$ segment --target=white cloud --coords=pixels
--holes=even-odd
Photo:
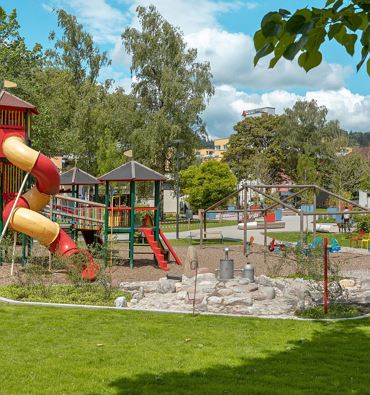
[[[292,107],[297,100],[310,100],[315,99],[319,105],[325,105],[328,109],[328,119],[333,120],[338,119],[345,130],[370,131],[370,95],[365,96],[354,93],[347,89],[309,91],[304,95],[300,95],[283,90],[275,90],[267,93],[259,94],[250,94],[240,91],[229,85],[216,86],[216,92],[204,114],[204,118],[207,123],[207,127],[210,135],[220,137],[229,136],[233,131],[233,126],[242,119],[241,111],[255,108],[268,106],[275,107],[278,114],[281,114],[285,108]]]
[[[86,29],[92,34],[95,41],[102,44],[110,43],[114,43],[119,35],[122,33],[124,26],[128,21],[124,12],[108,4],[107,0],[51,0],[51,4],[56,8],[63,8],[77,16],[79,22],[83,24]]]
[[[254,68],[253,59],[255,53],[252,38],[242,33],[232,33],[222,30],[208,28],[186,36],[186,40],[189,46],[198,49],[198,58],[202,61],[206,60],[210,62],[216,84],[230,84],[241,88],[272,89],[302,87],[332,89],[337,89],[343,86],[346,76],[352,72],[352,68],[336,64],[329,64],[325,61],[317,68],[307,73],[295,63],[283,59],[272,69],[268,69],[268,59],[264,59]]]
[[[148,0],[141,0],[129,1],[125,0],[124,3],[131,4],[130,13],[132,17],[132,25],[138,28],[138,23],[135,11],[138,6],[147,6],[154,4],[157,9],[165,19],[175,26],[178,26],[186,35],[200,30],[206,28],[219,26],[217,19],[218,15],[245,7],[248,9],[256,8],[258,4],[255,2],[243,2],[239,1],[235,2],[226,1],[198,0]]]

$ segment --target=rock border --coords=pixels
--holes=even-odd
[[[134,311],[171,314],[185,314],[192,315],[191,311],[168,310],[150,309],[140,309],[129,307],[100,306],[92,305],[71,304],[57,303],[39,302],[19,301],[2,297],[0,297],[0,303],[3,303],[13,305],[26,305],[46,307],[80,308],[91,309],[116,310],[121,311]],[[248,318],[275,319],[319,322],[323,321],[328,322],[332,322],[364,319],[370,317],[370,313],[360,316],[344,318],[320,319],[303,318],[294,316],[282,315],[258,315],[231,314],[208,312],[198,312],[194,315],[200,316],[201,315],[211,316],[238,317]]]

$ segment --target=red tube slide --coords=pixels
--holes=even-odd
[[[60,177],[57,168],[49,158],[42,154],[25,145],[23,139],[17,136],[9,136],[3,142],[2,147],[4,154],[11,163],[25,171],[30,172],[37,180],[36,185],[20,197],[10,220],[10,227],[16,231],[26,234],[31,237],[37,239],[40,243],[48,248],[51,252],[66,257],[81,253],[72,239],[55,223],[38,213],[49,202],[50,196],[58,193],[60,184]],[[82,253],[88,256],[88,263],[81,273],[83,278],[87,280],[95,280],[97,274],[100,268],[94,261],[90,253],[87,251]],[[3,213],[3,220],[6,222],[12,210],[15,198],[5,206]]]

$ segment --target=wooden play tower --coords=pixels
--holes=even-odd
[[[155,260],[160,268],[165,271],[169,270],[168,263],[168,257],[170,252],[177,264],[181,266],[181,262],[170,244],[160,228],[160,212],[161,208],[160,199],[161,182],[167,180],[163,175],[135,161],[130,161],[104,175],[98,178],[100,181],[105,183],[105,203],[106,207],[104,233],[104,243],[106,247],[108,246],[110,233],[123,233],[129,235],[129,257],[130,267],[134,268],[135,242],[135,234],[139,232],[144,235],[153,253]],[[154,182],[154,206],[150,207],[141,207],[135,205],[137,188],[136,187],[138,182]],[[114,183],[122,183],[124,182],[129,183],[129,193],[128,198],[125,204],[114,205],[113,197],[110,186]],[[135,213],[143,211],[147,213],[146,218],[141,224],[135,223]],[[106,254],[106,263],[108,259],[108,254]]]

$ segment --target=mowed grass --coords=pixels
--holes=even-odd
[[[236,220],[207,220],[207,228],[224,227],[229,226],[233,226],[238,225],[238,221]],[[180,223],[179,226],[179,232],[199,230],[200,226],[200,222],[191,222],[190,224],[186,223]],[[168,232],[175,232],[176,230],[176,223],[166,224],[167,223],[163,223],[161,224],[161,228],[165,233]]]
[[[140,312],[47,308],[24,306],[0,306],[0,394],[7,394],[173,394],[340,394],[370,394],[370,319],[334,323],[252,319],[244,318],[159,314]]]
[[[316,233],[316,237],[323,239],[327,236],[330,245],[332,238],[335,238],[341,246],[346,247],[350,247],[350,239],[353,238],[359,237],[359,235],[354,233]],[[276,240],[290,242],[296,242],[300,240],[300,232],[282,232],[276,231],[274,232],[268,232],[267,236]],[[305,237],[308,243],[312,242],[314,238],[313,232],[309,232],[304,234],[304,238]],[[356,242],[352,242],[352,247],[357,247]],[[360,243],[358,247],[361,247]]]

